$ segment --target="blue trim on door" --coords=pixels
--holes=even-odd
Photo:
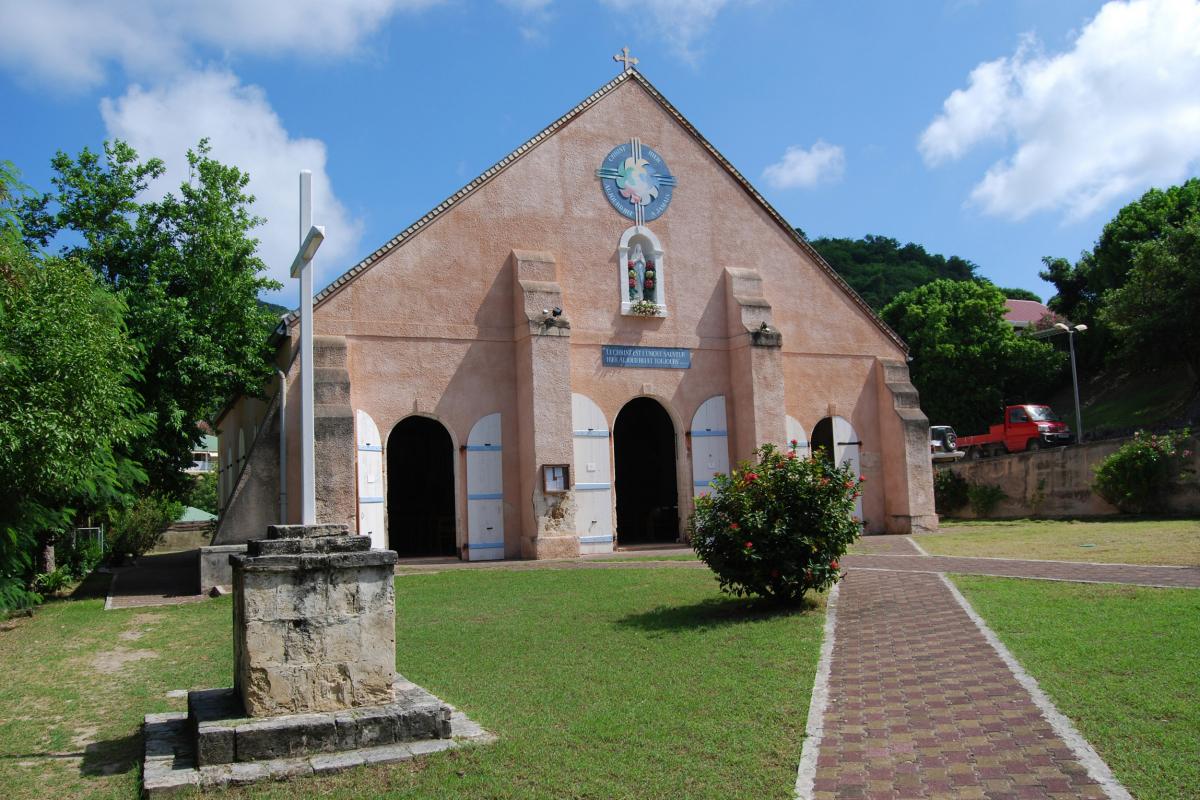
[[[605,429],[588,429],[586,430],[574,430],[572,434],[576,437],[587,438],[608,438],[609,434],[609,431]]]
[[[597,544],[610,543],[614,540],[612,536],[604,536],[583,536],[579,537],[579,542],[582,544]]]
[[[574,487],[578,491],[603,491],[611,488],[611,483],[606,482],[602,483],[581,483],[577,482]]]
[[[382,445],[359,445],[357,449],[361,452],[382,452]]]
[[[702,431],[698,430],[691,430],[691,437],[712,437],[727,436],[727,430],[715,430],[707,429]]]
[[[699,480],[694,481],[694,487],[707,487],[711,485],[712,479],[703,481]]]
[[[504,548],[504,542],[487,542],[477,543],[467,542],[467,550],[493,549]]]
[[[494,493],[478,493],[472,494],[470,492],[467,496],[467,500],[503,500],[503,492],[496,492]]]
[[[383,496],[369,496],[367,497],[359,497],[359,504],[380,504],[386,502]]]
[[[465,449],[472,452],[481,451],[501,451],[501,445],[487,443],[489,444],[476,445],[468,444]]]

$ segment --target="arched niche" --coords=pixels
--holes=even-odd
[[[645,225],[629,227],[622,235],[619,246],[618,293],[621,304],[621,314],[645,316],[637,313],[632,310],[637,300],[630,298],[629,269],[630,254],[634,252],[636,245],[641,245],[643,254],[647,261],[654,263],[654,301],[657,307],[656,316],[662,317],[667,315],[667,292],[665,254],[662,246],[656,235]]]

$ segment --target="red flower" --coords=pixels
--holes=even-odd
[[[650,289],[654,288],[654,280],[648,277],[644,282],[645,288]]]
[[[740,530],[740,527],[738,523],[734,522],[730,524],[730,530],[736,531]]]
[[[854,482],[852,481],[846,481],[844,485],[846,487],[845,488],[849,489],[854,487]]]
[[[796,439],[791,439],[790,441],[790,445],[794,448],[798,446],[798,440]]]
[[[822,477],[819,482],[821,486],[825,486],[829,484],[829,479],[826,477]]]
[[[758,477],[756,473],[752,472],[747,472],[745,475],[745,481],[750,482],[756,481]]]
[[[636,279],[634,278],[630,278],[629,281],[629,285],[631,288],[636,287]]]
[[[865,475],[860,475],[859,477],[859,481],[862,482],[866,482],[867,479],[866,479]]]
[[[788,454],[788,459],[790,460],[794,460],[797,458],[797,454],[793,451]]]
[[[833,559],[830,563],[830,567],[835,570],[838,569],[838,563],[837,559]]]
[[[751,541],[747,541],[743,544],[746,549],[750,549],[753,548],[753,544]]]

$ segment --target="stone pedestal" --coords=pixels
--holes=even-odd
[[[345,525],[270,525],[267,539],[250,541],[246,555],[233,555],[235,688],[249,717],[337,710],[392,702],[395,670],[395,640],[394,551],[370,549],[369,537],[347,535]]]
[[[345,525],[269,526],[267,538],[250,541],[245,554],[232,554],[235,687],[188,692],[188,713],[148,715],[145,720],[143,786],[148,797],[191,786],[211,787],[331,771],[362,764],[396,761],[455,746],[459,741],[489,741],[493,737],[429,692],[405,680],[395,672],[395,626],[394,551],[370,549],[370,537],[350,536]]]

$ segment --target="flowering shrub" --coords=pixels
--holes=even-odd
[[[863,480],[848,468],[835,466],[819,455],[804,457],[796,454],[796,441],[786,454],[768,443],[757,449],[755,462],[742,462],[736,470],[713,477],[713,491],[696,499],[696,510],[690,522],[691,544],[700,558],[716,573],[722,589],[737,596],[756,595],[782,602],[797,602],[808,590],[824,590],[840,579],[839,560],[861,531],[862,523],[853,516]]]
[[[1161,435],[1154,435],[1141,431],[1097,467],[1093,488],[1104,499],[1126,513],[1160,512],[1165,510],[1168,491],[1173,482],[1186,476],[1186,462],[1193,454],[1183,446],[1190,435],[1188,428]]]

